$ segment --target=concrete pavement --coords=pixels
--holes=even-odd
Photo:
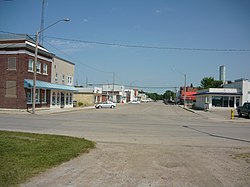
[[[250,119],[248,119],[245,117],[239,117],[237,113],[236,109],[233,109],[234,113],[233,120],[231,117],[231,112],[232,108],[215,108],[207,111],[203,110],[197,110],[186,108],[187,111],[194,113],[203,117],[207,119],[219,121],[238,122],[249,122],[250,124]],[[183,106],[180,106],[180,107],[184,109]]]
[[[196,114],[203,117],[203,118],[213,120],[219,121],[236,122],[250,122],[250,119],[248,119],[245,117],[239,117],[237,113],[236,109],[232,109],[234,110],[234,117],[235,118],[231,119],[231,108],[218,108],[212,109],[208,111],[202,110],[197,110],[186,108],[185,110]],[[87,107],[65,108],[56,109],[42,108],[36,108],[36,114],[39,115],[44,115],[60,113],[71,112],[86,110],[96,108],[93,106],[89,106]],[[31,109],[28,111],[24,109],[0,109],[0,114],[31,114]],[[179,107],[184,109],[183,106],[179,105],[178,104]],[[127,104],[120,104],[120,106],[125,105]]]

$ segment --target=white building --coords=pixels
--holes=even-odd
[[[196,97],[196,101],[195,106],[205,109],[209,109],[217,107],[229,107],[236,108],[237,104],[236,103],[239,99],[241,95],[241,94],[237,92],[237,89],[233,88],[208,88],[210,89],[201,90],[197,92]]]
[[[250,102],[250,82],[246,79],[237,79],[239,80],[235,80],[235,82],[228,84],[224,85],[224,88],[211,88],[203,90],[198,91],[196,95],[196,102],[195,106],[206,109],[219,108],[217,107],[235,108],[242,105],[246,102]]]
[[[226,88],[236,88],[238,93],[242,94],[241,95],[239,102],[240,107],[241,106],[246,102],[250,102],[250,83],[248,79],[237,79],[239,80],[234,80],[236,81],[229,84],[224,85],[223,87]]]
[[[124,101],[125,95],[125,87],[122,85],[105,84],[103,85],[102,86],[102,101],[105,101],[110,100],[114,102],[120,103]]]

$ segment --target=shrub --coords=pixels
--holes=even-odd
[[[79,107],[83,106],[83,102],[79,102],[78,105]]]

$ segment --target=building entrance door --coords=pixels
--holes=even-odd
[[[61,108],[64,108],[65,102],[65,98],[64,93],[61,92]]]

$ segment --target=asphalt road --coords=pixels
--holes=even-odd
[[[103,109],[99,110],[93,109],[63,113],[38,115],[23,114],[17,115],[0,114],[0,130],[7,130],[55,134],[83,137],[97,142],[97,148],[89,153],[62,165],[36,177],[23,186],[138,186],[250,186],[250,159],[236,156],[240,154],[250,153],[250,122],[230,121],[213,118],[212,120],[203,115],[192,113],[182,109],[177,106],[168,106],[161,103],[147,103],[141,104],[121,105],[114,109]]]
[[[3,130],[8,130],[55,134],[83,137],[99,142],[133,143],[168,144],[193,144],[192,139],[198,144],[214,143],[218,145],[218,138],[230,138],[239,140],[222,143],[237,144],[244,146],[249,144],[241,144],[245,141],[250,143],[250,121],[243,122],[223,121],[214,119],[210,120],[203,116],[192,113],[182,109],[177,106],[168,106],[161,103],[148,103],[142,104],[122,105],[113,110],[109,109],[102,109],[100,110],[92,109],[80,111],[51,114],[42,114],[38,115],[24,114],[16,115],[0,114],[0,128]],[[211,137],[209,134],[216,135]]]

